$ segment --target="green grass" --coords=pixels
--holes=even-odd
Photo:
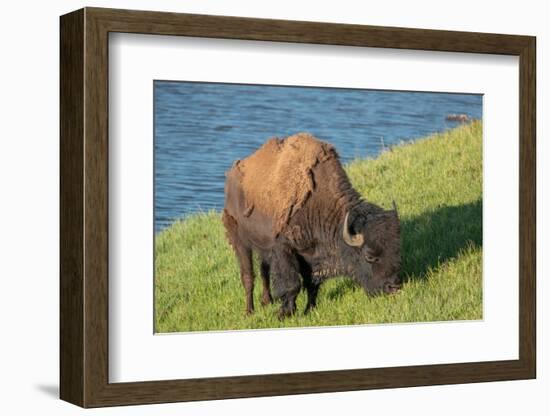
[[[277,318],[278,304],[265,307],[260,306],[261,279],[257,278],[255,292],[256,313],[250,317],[244,314],[245,300],[234,255],[226,240],[219,212],[211,212],[192,216],[176,223],[156,236],[155,247],[155,319],[157,332],[173,332],[359,324],[482,319],[482,126],[480,122],[473,122],[450,131],[386,150],[376,159],[352,161],[346,169],[355,187],[366,199],[389,209],[393,198],[397,202],[402,224],[402,250],[404,287],[397,295],[369,298],[351,279],[341,278],[331,280],[322,285],[317,308],[307,315],[303,314],[306,296],[304,292],[299,295],[297,314],[281,322]]]

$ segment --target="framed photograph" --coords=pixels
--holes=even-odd
[[[83,407],[92,407],[526,379],[536,378],[535,287],[535,159],[535,37],[92,8],[85,8],[60,17],[61,248],[60,287],[60,398]]]

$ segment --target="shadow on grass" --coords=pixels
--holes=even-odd
[[[423,279],[429,270],[448,260],[457,256],[461,251],[469,246],[480,247],[482,243],[482,199],[471,203],[457,206],[445,206],[434,211],[426,212],[417,217],[402,221],[402,275],[405,281],[412,279]]]
[[[337,300],[343,297],[347,293],[356,289],[359,288],[358,284],[354,281],[346,277],[338,278],[338,285],[330,289],[326,294],[327,299],[332,300]]]
[[[402,251],[402,277],[404,281],[413,280],[423,280],[430,269],[436,268],[447,260],[457,257],[462,250],[470,246],[477,247],[482,246],[482,203],[481,199],[471,203],[457,206],[445,206],[410,219],[401,221]],[[337,300],[341,298],[347,293],[358,288],[358,284],[350,279],[343,278],[338,280],[337,285],[328,289],[325,296],[331,300]]]

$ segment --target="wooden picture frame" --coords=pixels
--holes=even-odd
[[[536,378],[536,295],[535,287],[536,217],[535,84],[536,42],[535,37],[508,35],[428,30],[215,16],[91,8],[86,8],[62,16],[60,20],[60,85],[60,138],[61,142],[60,167],[60,398],[83,407],[91,407],[344,391]],[[519,360],[514,360],[297,373],[122,383],[110,383],[108,377],[108,107],[108,36],[110,32],[305,43],[492,54],[514,55],[519,57],[520,76],[519,85],[520,154],[519,202]]]

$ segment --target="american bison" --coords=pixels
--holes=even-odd
[[[228,239],[234,250],[239,263],[241,279],[246,293],[246,313],[252,313],[254,309],[253,295],[254,277],[252,253],[257,252],[261,261],[261,273],[263,284],[262,304],[271,303],[270,280],[274,297],[282,301],[279,316],[283,318],[294,313],[296,308],[296,298],[303,284],[307,292],[306,313],[315,306],[319,286],[326,279],[337,276],[348,276],[358,282],[368,294],[393,293],[400,289],[401,283],[398,275],[401,267],[400,244],[400,225],[396,207],[388,211],[364,200],[352,186],[333,147],[306,133],[300,133],[283,139],[272,138],[250,156],[236,162],[226,174],[223,221]]]

